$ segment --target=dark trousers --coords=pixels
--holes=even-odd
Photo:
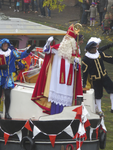
[[[38,11],[38,5],[37,0],[35,0],[34,3],[34,7],[35,11]]]
[[[79,2],[80,14],[80,22],[82,17],[83,11],[82,3]]]
[[[24,11],[24,0],[22,0],[22,11]]]
[[[51,11],[49,7],[47,7],[48,15],[50,18],[51,16]]]
[[[11,0],[9,0],[9,4],[11,8]]]
[[[14,8],[16,11],[16,6],[17,0],[14,0]]]
[[[81,5],[83,11],[81,19],[81,24],[87,24],[87,17],[88,13],[84,11],[87,10],[88,10],[88,5],[83,3]]]
[[[113,93],[113,84],[112,80],[107,76],[109,75],[107,75],[101,79],[93,81],[93,86],[95,93],[95,98],[97,99],[101,99],[103,95],[103,86],[109,95],[110,94]]]
[[[10,97],[11,89],[2,89],[2,86],[0,86],[0,99],[2,95],[2,91],[4,91],[5,99],[5,113],[8,113],[10,105]]]
[[[29,3],[24,3],[25,13],[28,11],[29,11]]]
[[[31,0],[32,11],[34,11],[34,0]]]
[[[102,12],[99,12],[100,24],[102,24],[102,22],[105,16],[106,12],[106,11]]]
[[[2,6],[1,4],[1,0],[0,1],[0,10]]]
[[[39,4],[41,15],[45,16],[45,7],[43,7],[43,1],[45,0],[39,0]]]

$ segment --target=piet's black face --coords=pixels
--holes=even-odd
[[[8,43],[4,43],[3,45],[2,43],[2,49],[3,51],[7,51],[8,47]]]
[[[93,47],[92,49],[91,47],[90,53],[95,54],[97,50],[97,47]]]

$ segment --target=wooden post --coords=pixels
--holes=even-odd
[[[77,62],[76,64],[76,68],[74,72],[75,73],[74,76],[75,74],[74,82],[74,86],[73,91],[74,89],[73,94],[73,99],[72,106],[76,105],[75,104],[75,94],[76,86],[76,82],[77,70],[76,71],[77,67]],[[78,57],[78,37],[79,37],[77,33],[77,46],[76,57]]]
[[[79,37],[80,27],[82,27],[82,25],[78,23],[76,24],[75,24],[74,28],[75,26],[75,32],[77,35],[77,46],[76,57],[78,57],[78,45]],[[73,93],[73,97],[72,106],[76,105],[75,104],[75,95],[76,85],[76,81],[77,71],[75,68],[75,73],[74,84]],[[77,68],[77,62],[76,64],[76,68]]]

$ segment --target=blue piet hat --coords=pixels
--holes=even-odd
[[[0,49],[2,46],[2,44],[6,43],[10,46],[11,45],[9,40],[5,38],[4,38],[0,40]]]
[[[95,5],[95,2],[92,2],[93,5]]]
[[[83,36],[84,35],[79,35],[78,38],[79,42],[81,39],[84,39]],[[75,39],[77,42],[77,37]]]
[[[86,46],[85,49],[90,52],[90,51],[92,48],[97,46],[97,43],[92,41],[93,42],[89,42]]]

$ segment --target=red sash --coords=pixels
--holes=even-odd
[[[65,60],[63,57],[61,60],[60,72],[60,76],[59,83],[61,84],[65,84]],[[68,74],[67,85],[71,85],[72,84],[73,72],[73,64],[70,64],[69,73]]]
[[[70,64],[69,75],[68,73],[67,85],[71,85],[72,84],[73,72],[73,64]]]
[[[65,84],[65,59],[62,58],[61,60],[60,73],[60,79],[59,83],[61,84]]]

